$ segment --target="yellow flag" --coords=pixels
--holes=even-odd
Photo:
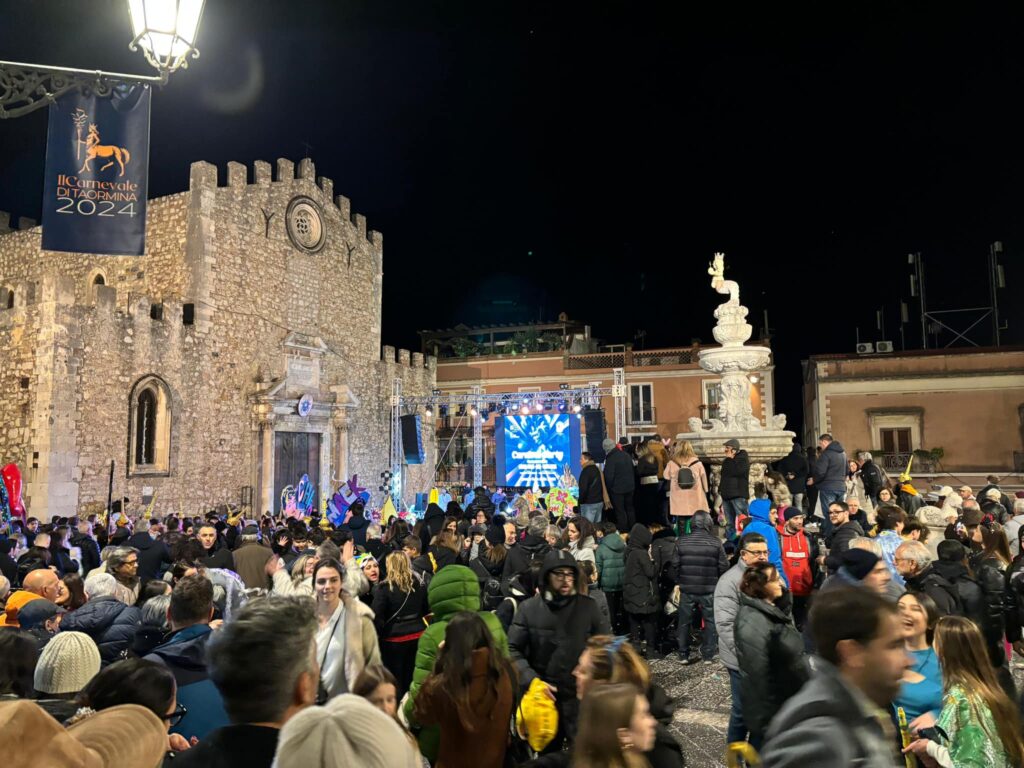
[[[157,491],[154,491],[150,504],[147,507],[143,515],[144,519],[151,519],[154,506],[157,495]]]
[[[439,500],[439,492],[437,488],[432,488],[429,493],[428,498],[428,504],[438,504]]]
[[[390,496],[388,496],[381,512],[381,524],[386,526],[390,518],[396,516],[397,512]]]

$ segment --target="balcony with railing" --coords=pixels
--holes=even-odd
[[[888,473],[894,473],[898,474],[905,471],[913,453],[911,452],[893,452],[884,454],[880,456],[882,467]]]

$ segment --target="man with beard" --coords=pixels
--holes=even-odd
[[[520,684],[525,690],[535,678],[540,678],[546,686],[546,693],[556,704],[558,712],[558,732],[544,751],[548,753],[559,751],[567,733],[573,733],[578,706],[573,671],[589,637],[596,634],[609,634],[612,630],[595,601],[579,592],[580,572],[573,556],[568,551],[555,549],[548,552],[543,559],[540,593],[522,603],[517,611],[508,635],[510,655],[517,668]]]

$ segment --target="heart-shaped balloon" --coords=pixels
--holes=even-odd
[[[25,510],[22,498],[22,476],[20,470],[16,464],[12,463],[3,466],[0,470],[5,488],[7,492],[11,514],[17,517],[25,519]]]

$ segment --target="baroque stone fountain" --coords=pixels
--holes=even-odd
[[[711,285],[716,291],[730,297],[714,310],[717,322],[712,335],[721,346],[699,350],[699,365],[710,373],[721,374],[721,394],[717,417],[706,422],[696,417],[687,420],[691,432],[678,434],[676,439],[689,441],[698,455],[712,464],[716,479],[724,456],[723,446],[726,440],[735,438],[749,455],[751,463],[751,485],[762,480],[766,464],[782,458],[791,451],[795,432],[785,430],[786,416],[774,415],[767,426],[753,413],[750,398],[752,373],[762,373],[770,364],[771,350],[766,346],[749,346],[744,343],[751,338],[753,328],[746,320],[748,308],[740,304],[738,283],[724,279],[724,254],[716,253],[707,273],[712,276]]]

